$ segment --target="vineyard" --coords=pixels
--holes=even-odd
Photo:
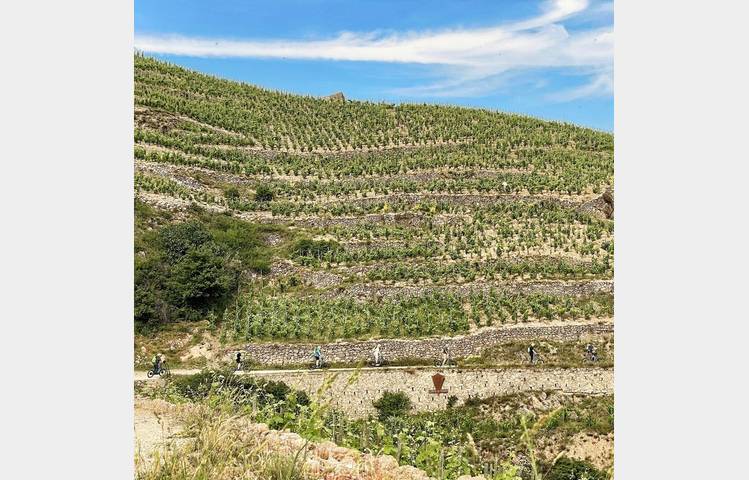
[[[136,54],[135,69],[136,321],[149,325],[182,320],[205,320],[226,326],[236,340],[334,340],[462,334],[480,328],[532,321],[556,321],[613,317],[613,135],[572,125],[486,110],[433,105],[371,103],[294,95],[212,77]]]

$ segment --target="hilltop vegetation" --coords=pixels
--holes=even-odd
[[[432,105],[395,105],[297,96],[215,78],[136,54],[135,62],[136,320],[144,325],[206,318],[222,322],[237,339],[326,339],[380,336],[419,336],[467,332],[474,327],[524,321],[608,317],[613,314],[613,222],[603,207],[602,193],[613,188],[613,136],[577,126],[484,110]]]
[[[333,102],[317,98],[281,93],[196,73],[142,56],[135,56],[136,104],[184,116],[209,126],[188,128],[184,138],[194,138],[204,133],[235,146],[260,146],[273,150],[284,148],[307,151],[323,148],[330,150],[398,145],[422,145],[436,141],[469,142],[506,148],[521,147],[571,147],[581,150],[612,151],[613,143],[610,135],[579,127],[557,124],[517,115],[497,114],[490,111],[457,107],[422,105],[395,105],[355,101]]]

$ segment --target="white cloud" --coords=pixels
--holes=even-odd
[[[613,93],[613,71],[605,71],[594,76],[588,83],[581,86],[553,94],[548,97],[551,100],[561,102],[573,101],[578,99],[596,96],[607,96]]]
[[[588,0],[553,0],[545,3],[539,15],[528,19],[488,28],[447,30],[436,32],[413,32],[396,34],[360,33],[345,32],[330,40],[239,40],[196,38],[173,35],[136,35],[135,45],[139,50],[153,53],[205,57],[277,58],[361,61],[426,64],[436,65],[444,79],[434,84],[402,90],[412,95],[458,96],[486,93],[502,82],[502,74],[536,68],[574,68],[599,71],[611,68],[613,56],[613,28],[570,33],[558,22],[584,11],[589,5]]]

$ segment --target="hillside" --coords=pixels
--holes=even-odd
[[[612,317],[613,221],[607,218],[613,210],[601,194],[613,187],[613,136],[590,129],[483,110],[427,105],[391,105],[296,96],[215,78],[140,56],[135,57],[136,321],[149,324],[224,316],[237,339],[326,340],[341,338],[390,337],[464,333],[482,326],[530,321]],[[173,289],[176,278],[194,285]]]
[[[493,111],[433,105],[394,105],[292,95],[211,77],[138,55],[135,59],[135,368],[148,368],[153,354],[165,351],[176,378],[156,381],[139,371],[135,394],[204,403],[213,414],[226,410],[294,431],[311,441],[329,440],[366,455],[392,454],[401,466],[417,467],[436,479],[483,473],[489,478],[530,478],[536,463],[553,478],[570,478],[571,471],[585,472],[586,478],[608,478],[613,449],[613,137],[604,132]],[[217,469],[236,462],[245,438],[227,426],[232,422],[193,432],[196,439],[220,433],[221,458],[195,444],[164,453],[166,461],[147,468],[140,478],[195,476],[207,454]],[[270,465],[297,465],[291,452],[276,456],[270,447],[245,467],[258,472]],[[391,418],[374,418],[379,401],[400,396],[410,407]],[[330,370],[310,371],[310,354],[315,345],[321,345]],[[443,372],[450,397],[430,391],[433,373]],[[377,344],[389,365],[361,367]],[[244,375],[228,372],[237,351],[244,352]],[[447,346],[455,367],[434,366]],[[532,342],[542,361],[529,363],[526,349]],[[299,402],[291,388],[316,399],[310,406]],[[271,379],[274,395],[257,388],[259,379]],[[583,354],[589,343],[600,353],[595,363]],[[241,383],[239,392],[226,393],[224,381]],[[193,387],[206,389],[207,398],[195,399]],[[206,366],[224,371],[220,376],[194,368]],[[187,398],[173,396],[186,384]],[[194,463],[176,462],[182,455]]]

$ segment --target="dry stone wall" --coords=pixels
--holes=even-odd
[[[287,383],[291,387],[314,395],[326,379],[334,376],[330,388],[324,394],[323,399],[330,401],[331,405],[357,418],[376,412],[371,403],[378,399],[386,390],[405,392],[411,400],[415,411],[432,411],[446,408],[448,397],[454,395],[462,402],[469,397],[481,398],[534,391],[559,391],[572,394],[613,394],[613,370],[596,368],[548,369],[515,368],[507,369],[440,369],[432,368],[400,368],[366,369],[358,372],[348,369],[336,372],[316,371],[268,371],[250,372],[246,374]],[[445,377],[443,388],[448,391],[443,394],[430,393],[434,388],[431,376],[441,371]]]
[[[613,280],[580,280],[576,281],[560,280],[540,280],[536,281],[526,281],[476,282],[457,285],[389,285],[378,283],[362,283],[331,290],[323,295],[328,298],[341,297],[351,297],[359,299],[375,297],[376,298],[407,298],[436,293],[447,293],[461,296],[490,291],[529,294],[537,293],[557,296],[574,295],[613,294],[614,287]]]
[[[453,337],[430,338],[414,340],[390,339],[348,342],[336,342],[321,345],[324,357],[329,362],[354,363],[369,359],[375,345],[379,344],[384,358],[389,361],[430,358],[440,358],[443,345],[448,347],[451,357],[458,358],[479,355],[483,349],[510,341],[543,339],[561,341],[575,340],[584,335],[613,333],[613,323],[603,323],[566,324],[486,328],[471,334]],[[247,357],[260,364],[277,366],[311,363],[311,354],[315,344],[252,343],[246,346]]]

